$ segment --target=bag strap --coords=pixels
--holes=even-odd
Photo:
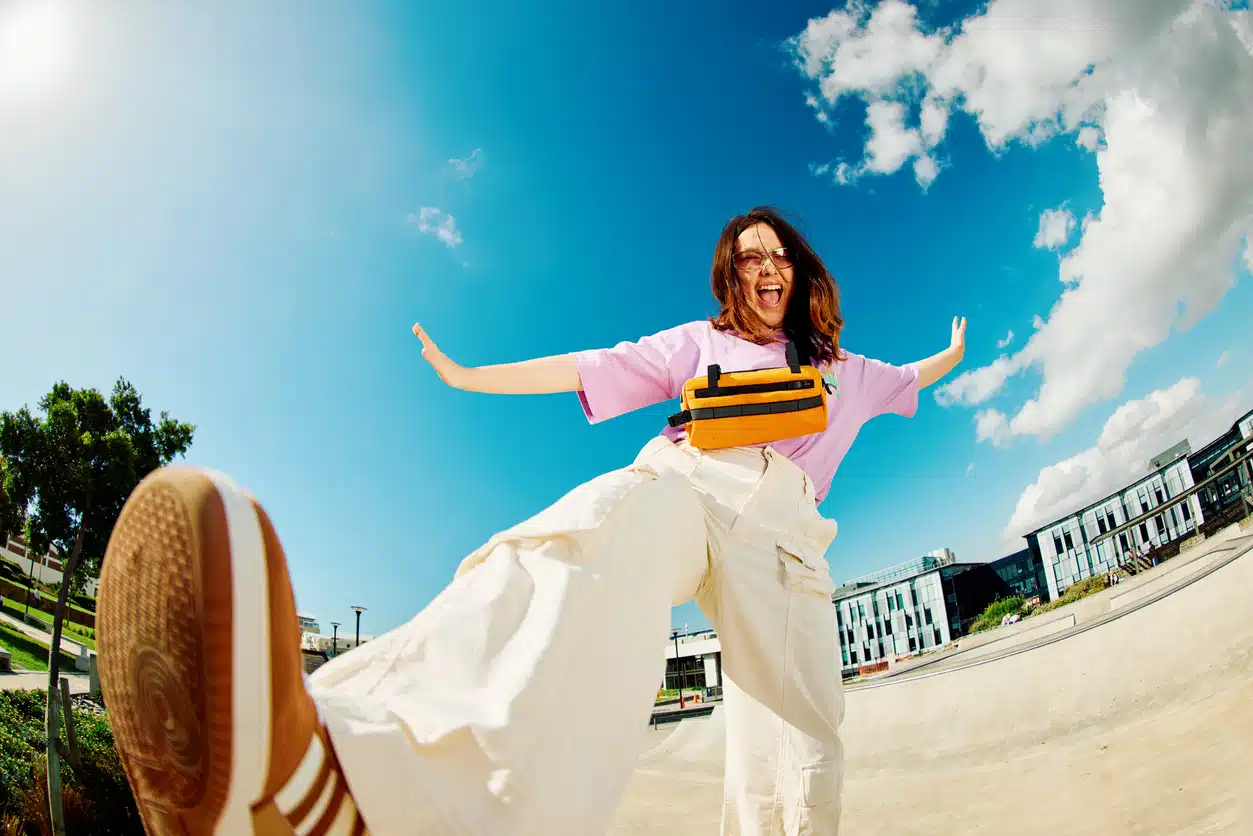
[[[785,349],[785,354],[788,366],[790,370],[793,374],[799,374],[801,365],[798,350],[794,341],[789,340],[786,344]]]

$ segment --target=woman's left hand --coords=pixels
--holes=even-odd
[[[954,317],[952,324],[952,334],[950,346],[950,350],[956,355],[957,360],[961,360],[964,355],[965,343],[965,334],[967,322],[965,317]]]

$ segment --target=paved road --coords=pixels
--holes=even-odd
[[[896,836],[955,836],[976,833],[1046,836],[1253,834],[1253,550],[1243,537],[1229,559],[1150,605],[1120,607],[1121,616],[1083,626],[1030,649],[927,675],[905,676],[848,692],[844,734],[848,767],[844,790],[844,834],[892,834]],[[682,832],[696,836],[718,833],[722,752],[721,711],[707,719],[686,720],[672,731],[653,733],[654,751],[641,758],[612,833],[618,836]]]

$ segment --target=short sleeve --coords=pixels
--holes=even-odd
[[[700,356],[699,330],[702,323],[696,322],[679,326],[630,342],[622,342],[613,347],[576,352],[574,356],[582,387],[579,397],[584,413],[590,423],[596,423],[679,396],[683,383],[694,375]]]
[[[863,358],[861,394],[870,418],[889,413],[909,418],[916,414],[919,398],[919,367],[914,363],[898,366],[869,358]]]

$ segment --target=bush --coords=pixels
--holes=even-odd
[[[62,763],[62,800],[67,833],[103,836],[143,833],[136,806],[115,748],[107,719],[75,707],[74,717],[81,762],[78,770]],[[46,818],[48,805],[44,728],[45,693],[38,690],[0,692],[0,828],[5,834],[16,833],[28,836],[50,832]]]
[[[1076,583],[1067,588],[1057,600],[1042,605],[1034,611],[1038,613],[1048,612],[1059,607],[1073,603],[1083,598],[1107,588],[1109,584],[1105,575],[1098,575]]]
[[[1000,626],[1004,616],[1023,613],[1025,609],[1025,600],[1020,596],[1013,596],[1009,598],[997,600],[985,608],[984,612],[972,622],[968,632],[974,633]]]

